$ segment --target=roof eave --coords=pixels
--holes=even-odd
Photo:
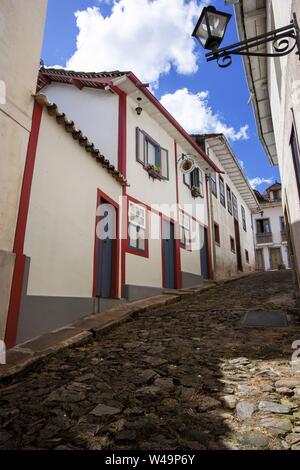
[[[259,138],[271,165],[276,166],[278,165],[278,157],[276,152],[276,155],[272,155],[266,141],[262,126],[256,90],[255,83],[252,72],[251,58],[246,56],[242,56],[246,78],[247,80],[254,112],[257,130]],[[235,6],[234,5],[236,22],[239,36],[241,40],[246,40],[247,36],[245,28],[245,17],[243,11],[243,0]],[[259,59],[267,61],[267,58],[262,57]],[[268,97],[268,103],[271,110],[269,96]],[[273,120],[271,114],[270,117],[273,127]],[[274,145],[276,146],[275,140]]]
[[[251,186],[249,181],[239,163],[238,160],[230,146],[226,138],[223,134],[211,134],[213,135],[204,136],[206,141],[219,139],[217,140],[221,141],[226,148],[232,159],[232,160],[240,174],[242,179],[247,187],[249,194],[252,198],[253,204],[248,203],[245,201],[251,211],[261,210],[260,208],[260,204],[252,187]],[[229,176],[230,177],[229,173],[227,172]],[[218,158],[217,154],[216,157]]]

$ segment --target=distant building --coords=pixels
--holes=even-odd
[[[300,75],[299,56],[295,50],[289,54],[281,57],[244,57],[244,64],[256,120],[258,133],[263,146],[271,164],[279,166],[282,184],[282,198],[283,210],[290,249],[292,264],[296,271],[297,289],[300,298],[300,145]],[[300,0],[240,0],[235,6],[236,18],[239,35],[241,40],[247,39],[287,26],[295,14],[300,25]],[[259,52],[264,53],[274,52],[272,41],[269,45],[264,44],[259,47]],[[289,47],[293,47],[294,41],[291,37]]]
[[[282,187],[280,183],[275,183],[266,189],[265,194],[261,195],[257,190],[256,193],[262,209],[260,213],[253,216],[254,221],[256,248],[256,262],[257,270],[274,270],[287,268],[291,267],[289,252],[287,241],[287,235],[283,213],[281,194]]]
[[[256,195],[229,144],[226,138],[223,134],[194,135],[196,142],[200,145],[210,158],[221,170],[220,174],[212,173],[210,184],[210,209],[211,229],[213,236],[212,252],[213,256],[213,270],[215,279],[225,279],[243,273],[255,271],[255,257],[254,238],[252,222],[252,213],[257,212],[260,207]]]

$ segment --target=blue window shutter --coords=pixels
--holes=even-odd
[[[190,188],[191,186],[191,181],[192,177],[191,174],[183,174],[183,180],[184,184]]]
[[[140,153],[140,148],[139,133],[140,131],[138,127],[136,127],[136,160],[139,161],[140,161],[140,157],[139,159]]]
[[[144,135],[142,131],[137,127],[136,128],[136,161],[142,164],[143,165],[145,165],[145,158],[144,139]]]

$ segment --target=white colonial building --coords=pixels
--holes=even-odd
[[[100,312],[118,303],[161,294],[164,290],[199,285],[205,279],[224,278],[255,269],[254,244],[250,211],[258,209],[258,202],[224,136],[190,136],[160,103],[142,82],[131,72],[80,73],[64,70],[41,68],[35,99],[33,122],[28,147],[27,160],[20,205],[21,216],[16,232],[24,265],[15,288],[20,300],[15,306],[13,320],[9,317],[10,346],[65,325],[85,315]],[[193,172],[186,174],[181,173],[182,157],[192,154],[194,162]]]
[[[282,57],[244,57],[244,64],[256,120],[259,137],[272,165],[279,165],[282,184],[282,199],[283,209],[291,255],[291,262],[296,271],[298,292],[300,287],[300,149],[299,145],[300,127],[300,75],[299,56],[296,48],[289,54]],[[239,35],[241,40],[271,31],[289,25],[294,18],[300,23],[300,0],[240,0],[235,6],[236,17]],[[274,52],[271,42],[260,46],[260,52]],[[290,39],[290,47],[295,41]]]
[[[256,192],[261,208],[260,212],[253,215],[254,226],[255,230],[256,252],[256,256],[257,270],[269,270],[286,269],[291,267],[289,251],[287,241],[287,235],[283,213],[281,195],[281,183],[276,183],[266,189],[266,193],[262,195],[258,192]]]
[[[213,236],[212,254],[213,258],[213,270],[215,279],[225,279],[243,273],[255,271],[255,260],[254,237],[252,221],[252,213],[258,211],[260,207],[255,194],[245,174],[231,148],[224,134],[195,135],[196,141],[204,150],[221,171],[219,174],[211,173],[210,218]]]

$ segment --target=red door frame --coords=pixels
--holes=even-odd
[[[111,298],[119,299],[119,269],[120,249],[119,236],[120,230],[119,223],[120,225],[119,216],[120,211],[119,208],[119,204],[112,199],[105,193],[99,189],[97,191],[97,202],[96,211],[101,203],[105,202],[113,206],[116,210],[116,237],[113,242],[113,254],[112,258],[113,262],[112,270],[111,291]],[[97,214],[95,218],[94,251],[93,276],[93,297],[96,297],[96,283],[98,263],[98,240],[96,232],[96,228],[99,221],[99,217]]]
[[[165,261],[164,255],[163,224],[163,220],[173,224],[174,226],[174,269],[175,289],[181,289],[181,272],[180,249],[179,228],[179,224],[174,219],[167,216],[161,213],[160,212],[161,222],[161,248],[162,270],[162,285],[165,289],[165,278],[164,259]]]

